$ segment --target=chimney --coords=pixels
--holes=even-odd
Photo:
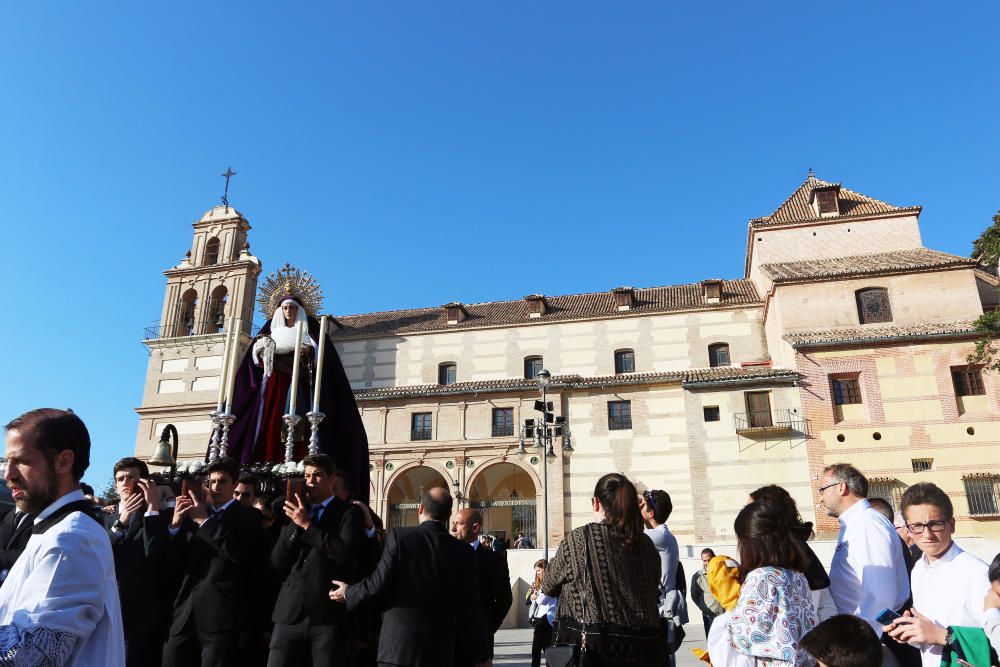
[[[529,318],[540,318],[545,312],[546,308],[545,295],[535,294],[524,296],[524,300],[527,302]]]
[[[701,282],[703,298],[707,304],[719,304],[721,300],[722,280],[716,279],[706,279]]]
[[[616,308],[619,311],[628,311],[634,306],[635,302],[634,287],[623,286],[612,289],[612,295],[614,296]]]
[[[457,302],[452,302],[442,306],[446,311],[446,318],[449,325],[457,324],[465,320],[467,316],[467,313],[461,303]]]

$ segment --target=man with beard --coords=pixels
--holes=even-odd
[[[112,550],[105,530],[78,485],[90,462],[90,437],[84,424],[73,412],[46,408],[29,411],[6,424],[6,457],[8,462],[5,479],[19,510],[36,516],[28,543],[0,591],[0,654],[6,664],[124,667],[124,641]]]
[[[332,665],[338,657],[346,664],[351,656],[353,637],[353,617],[343,606],[331,604],[327,594],[329,582],[334,579],[352,582],[357,580],[358,561],[365,540],[364,521],[358,508],[334,495],[334,461],[328,454],[308,455],[303,461],[307,505],[297,493],[283,505],[290,522],[283,529],[271,555],[272,566],[285,578],[272,617],[274,623],[268,665],[274,667],[300,665],[306,662],[298,652],[308,648],[314,666]]]
[[[222,458],[208,465],[207,505],[193,491],[177,499],[170,530],[176,558],[182,559],[184,575],[174,606],[172,619],[162,661],[163,667],[176,667],[200,664],[204,667],[226,666],[234,663],[239,643],[252,628],[254,595],[257,589],[255,574],[261,571],[265,538],[259,512],[236,501],[233,495],[239,475],[239,466],[233,458]]]
[[[115,485],[120,501],[114,514],[106,515],[115,563],[126,641],[126,662],[129,667],[147,665],[158,660],[163,641],[162,629],[163,619],[158,615],[149,611],[151,606],[159,610],[161,604],[161,596],[159,571],[165,558],[169,540],[166,519],[160,512],[158,487],[150,478],[146,463],[134,457],[125,457],[114,465]]]

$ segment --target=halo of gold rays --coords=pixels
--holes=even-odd
[[[279,306],[284,295],[291,294],[296,297],[310,316],[317,317],[323,303],[324,297],[317,280],[308,273],[286,263],[283,267],[268,275],[263,281],[259,288],[257,301],[265,317],[270,319]]]

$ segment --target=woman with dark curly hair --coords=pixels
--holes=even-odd
[[[806,542],[814,536],[812,523],[803,521],[798,511],[796,503],[787,490],[778,485],[768,485],[753,491],[750,495],[751,502],[761,501],[770,503],[781,514],[790,527],[790,534],[800,543],[808,559],[808,566],[804,573],[809,584],[813,605],[820,623],[838,613],[830,591],[830,579],[820,560]]]
[[[633,484],[621,474],[611,473],[597,481],[592,502],[596,520],[567,533],[542,577],[541,588],[546,595],[558,597],[555,634],[557,643],[581,645],[581,635],[585,630],[587,663],[596,667],[663,667],[667,660],[665,639],[661,632],[658,606],[661,569],[659,556],[650,538],[644,534],[637,493]]]

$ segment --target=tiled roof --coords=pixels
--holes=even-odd
[[[976,261],[968,258],[923,248],[881,253],[781,263],[764,264],[760,267],[777,283],[800,280],[894,273],[902,271],[932,268],[959,267],[970,267],[978,265]]]
[[[704,368],[652,373],[633,373],[604,376],[553,375],[549,387],[560,389],[570,389],[654,384],[678,382],[686,386],[712,384],[740,383],[771,380],[791,380],[800,377],[796,371],[759,366],[746,368],[736,367]],[[355,396],[358,401],[371,401],[466,394],[475,394],[526,391],[538,391],[538,381],[518,378],[513,379],[489,380],[440,385],[435,384],[399,386],[354,390]]]
[[[817,331],[797,332],[786,334],[782,337],[794,347],[809,347],[848,343],[871,342],[885,342],[904,339],[956,336],[967,337],[977,334],[971,321],[953,321],[953,322],[892,326],[870,326]]]
[[[839,215],[819,216],[810,201],[810,195],[815,188],[836,187],[840,185],[816,178],[811,172],[805,182],[784,202],[770,215],[750,220],[750,226],[757,227],[820,220],[860,217],[903,211],[919,211],[921,207],[897,207],[845,188],[840,188],[838,198]]]
[[[700,309],[723,309],[735,306],[762,303],[750,280],[730,280],[722,282],[722,293],[719,303],[705,303],[700,283],[671,286],[635,289],[633,303],[629,311],[618,311],[612,291],[562,296],[545,296],[545,313],[540,318],[529,318],[528,303],[524,300],[463,304],[466,316],[463,321],[449,326],[445,309],[441,307],[423,308],[335,317],[340,328],[330,333],[336,338],[364,337],[435,331],[446,331],[521,324],[531,324],[605,317],[625,317],[637,314],[651,314]]]

